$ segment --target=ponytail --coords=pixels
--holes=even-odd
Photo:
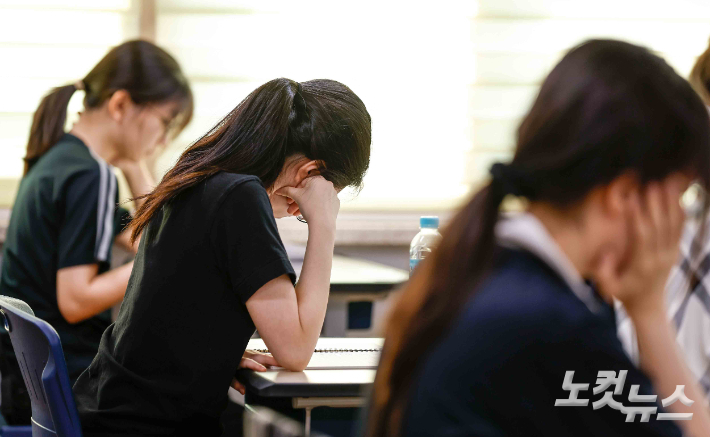
[[[497,254],[494,231],[499,215],[500,206],[507,194],[515,194],[520,191],[510,179],[508,166],[498,163],[491,167],[491,182],[477,193],[453,219],[443,232],[443,238],[438,248],[426,259],[419,264],[412,277],[402,291],[401,296],[392,313],[386,334],[386,341],[374,386],[373,403],[368,421],[368,437],[396,437],[400,434],[415,369],[422,355],[426,353],[448,328],[474,291],[484,279],[494,264]]]
[[[474,196],[444,231],[441,243],[419,266],[402,292],[389,321],[384,348],[375,384],[368,428],[368,437],[399,436],[401,432],[415,372],[432,347],[446,332],[498,261],[499,253],[494,232],[501,204],[507,194],[519,195],[531,202],[544,202],[559,208],[572,207],[594,189],[609,183],[625,172],[634,172],[642,182],[661,180],[677,170],[699,179],[706,190],[710,190],[710,130],[707,111],[692,88],[660,58],[641,47],[612,40],[592,40],[573,48],[550,73],[543,83],[532,107],[519,126],[515,154],[510,164],[496,164],[491,167],[492,181]]]
[[[23,175],[26,175],[34,164],[63,136],[67,115],[67,107],[70,100],[77,88],[77,84],[73,84],[54,88],[51,92],[44,96],[38,108],[34,114],[27,146],[27,152],[24,158],[25,165]]]
[[[179,130],[185,127],[192,117],[193,104],[192,93],[187,81],[175,59],[162,49],[147,41],[136,40],[126,42],[111,49],[83,79],[73,84],[55,88],[43,98],[34,116],[27,145],[24,174],[64,135],[68,103],[76,90],[85,90],[84,105],[86,110],[98,108],[118,90],[126,90],[133,102],[139,105],[154,103],[174,102],[178,104]]]
[[[297,84],[287,79],[277,79],[257,88],[211,130],[193,144],[183,153],[174,167],[168,171],[153,192],[143,197],[145,200],[136,212],[131,224],[132,230],[131,237],[134,242],[156,212],[185,190],[228,168],[233,172],[259,176],[266,188],[274,183],[286,159],[290,123],[303,118],[296,115],[293,102],[297,91]]]
[[[338,187],[355,186],[359,185],[369,164],[370,118],[361,100],[345,86],[335,81],[318,80],[301,83],[283,78],[268,82],[256,89],[210,131],[194,143],[183,153],[174,167],[168,171],[154,191],[144,198],[131,223],[134,242],[157,211],[185,190],[221,171],[258,176],[265,187],[271,188],[281,172],[288,156],[300,155],[319,162],[321,175]]]

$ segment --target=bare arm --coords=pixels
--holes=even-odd
[[[155,187],[155,181],[145,161],[127,162],[116,163],[121,170],[128,184],[136,208],[139,208],[145,200],[142,196],[149,194]],[[133,245],[130,241],[131,234],[130,229],[126,229],[115,237],[114,243],[125,249],[133,253],[137,253],[140,239],[137,239]]]
[[[118,234],[113,242],[122,248],[135,254],[137,253],[140,241],[140,235],[133,244],[130,240],[131,234],[130,227]]]
[[[127,162],[117,164],[126,178],[132,196],[135,200],[135,207],[139,208],[145,200],[138,198],[148,194],[155,188],[155,181],[148,168],[145,161],[140,161],[138,162]]]
[[[276,360],[284,367],[290,370],[299,371],[306,367],[313,352],[323,324],[328,299],[334,239],[331,235],[315,232],[310,233],[300,280],[295,289],[286,275],[270,281],[257,291],[247,302],[247,308],[261,336]]]
[[[98,264],[92,264],[82,265],[59,269],[57,273],[57,301],[60,313],[71,324],[79,323],[104,311],[121,301],[124,296],[133,265],[132,262],[102,274],[98,274]]]
[[[666,407],[671,413],[693,413],[692,419],[678,423],[689,435],[697,437],[710,435],[710,413],[706,407],[701,389],[692,376],[677,345],[674,332],[666,316],[664,297],[664,287],[669,271],[677,259],[679,242],[684,220],[684,213],[678,200],[686,187],[675,178],[670,177],[661,183],[650,183],[642,196],[634,195],[630,201],[631,233],[631,253],[623,263],[609,255],[601,261],[597,279],[603,293],[617,298],[622,301],[636,329],[639,347],[641,368],[649,375],[660,398],[664,399],[673,394],[677,385],[683,385],[685,394],[693,403],[689,407],[678,401]]]
[[[328,300],[335,234],[335,220],[339,206],[337,194],[332,185],[321,177],[311,178],[304,188],[296,188],[288,190],[289,196],[298,202],[301,210],[309,222],[309,234],[303,266],[300,279],[294,290],[289,279],[284,275],[269,282],[259,289],[245,304],[259,332],[278,363],[289,370],[298,371],[303,370],[307,365],[313,352],[323,324]]]
[[[684,394],[694,402],[690,407],[678,401],[666,407],[671,413],[693,413],[692,420],[681,422],[692,436],[703,436],[710,435],[710,415],[704,400],[705,396],[689,370],[677,345],[674,332],[667,320],[665,309],[662,305],[656,308],[630,314],[637,330],[641,367],[648,374],[661,398],[665,398],[674,393],[677,385],[684,385]]]

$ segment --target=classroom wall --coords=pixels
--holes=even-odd
[[[0,207],[10,206],[14,198],[18,180],[22,175],[24,153],[33,113],[42,97],[50,88],[74,82],[84,76],[109,49],[127,39],[136,38],[138,34],[137,10],[135,1],[125,0],[0,0],[0,81],[3,85],[0,89]],[[81,109],[81,96],[78,92],[70,105],[70,113],[74,114]]]
[[[676,1],[652,0],[598,0],[592,1],[562,0],[479,0],[476,16],[472,20],[471,34],[474,48],[473,53],[474,75],[469,89],[470,101],[469,110],[473,145],[467,156],[467,180],[473,184],[480,181],[493,161],[508,158],[515,143],[515,130],[535,97],[542,80],[567,49],[589,38],[616,38],[650,47],[667,60],[682,75],[687,77],[697,56],[707,47],[710,36],[710,3],[706,0],[680,0]]]
[[[156,41],[169,49],[181,62],[194,86],[197,107],[194,121],[160,159],[157,168],[159,175],[173,163],[181,151],[209,128],[253,88],[269,79],[283,75],[300,81],[322,76],[337,79],[349,85],[363,98],[373,117],[372,164],[361,195],[344,194],[343,211],[400,211],[449,210],[456,207],[485,176],[491,161],[508,158],[515,141],[515,129],[533,99],[542,78],[568,47],[590,37],[614,37],[650,46],[686,76],[696,56],[703,51],[710,36],[710,3],[706,0],[597,0],[442,0],[437,2],[416,0],[271,1],[251,0],[157,0]],[[31,116],[41,96],[52,86],[73,82],[87,72],[112,45],[137,36],[140,0],[0,0],[0,80],[7,84],[0,92],[0,206],[10,206],[22,167],[22,157]],[[77,93],[70,112],[79,110],[82,93]]]
[[[363,191],[354,200],[352,192],[343,195],[345,210],[403,210],[451,207],[451,201],[464,195],[467,189],[463,181],[464,163],[459,157],[471,144],[466,130],[468,67],[470,56],[470,2],[446,1],[438,3],[369,0],[332,2],[316,0],[263,2],[248,0],[164,0],[159,2],[157,43],[165,45],[184,65],[193,83],[197,104],[195,120],[178,144],[165,154],[159,164],[164,170],[175,160],[175,153],[206,130],[258,85],[276,77],[287,77],[300,81],[319,78],[331,78],[349,85],[364,101],[373,119],[373,137],[371,163]]]

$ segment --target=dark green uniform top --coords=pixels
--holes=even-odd
[[[112,243],[121,226],[128,219],[126,210],[118,208],[117,180],[110,166],[95,154],[78,138],[66,133],[31,169],[21,182],[13,208],[3,252],[2,267],[0,278],[0,294],[18,298],[28,303],[38,317],[47,321],[56,329],[61,339],[68,369],[72,382],[89,365],[97,351],[102,333],[110,323],[110,315],[108,311],[76,324],[69,324],[60,314],[57,303],[56,278],[58,269],[87,264],[99,264],[99,274],[108,270]],[[14,360],[8,336],[2,331],[3,359]]]

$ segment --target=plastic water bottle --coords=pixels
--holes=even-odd
[[[438,244],[442,237],[438,231],[439,223],[439,218],[436,216],[422,216],[420,219],[420,231],[413,239],[410,246],[410,274],[414,270],[418,263],[429,255],[434,247]]]

